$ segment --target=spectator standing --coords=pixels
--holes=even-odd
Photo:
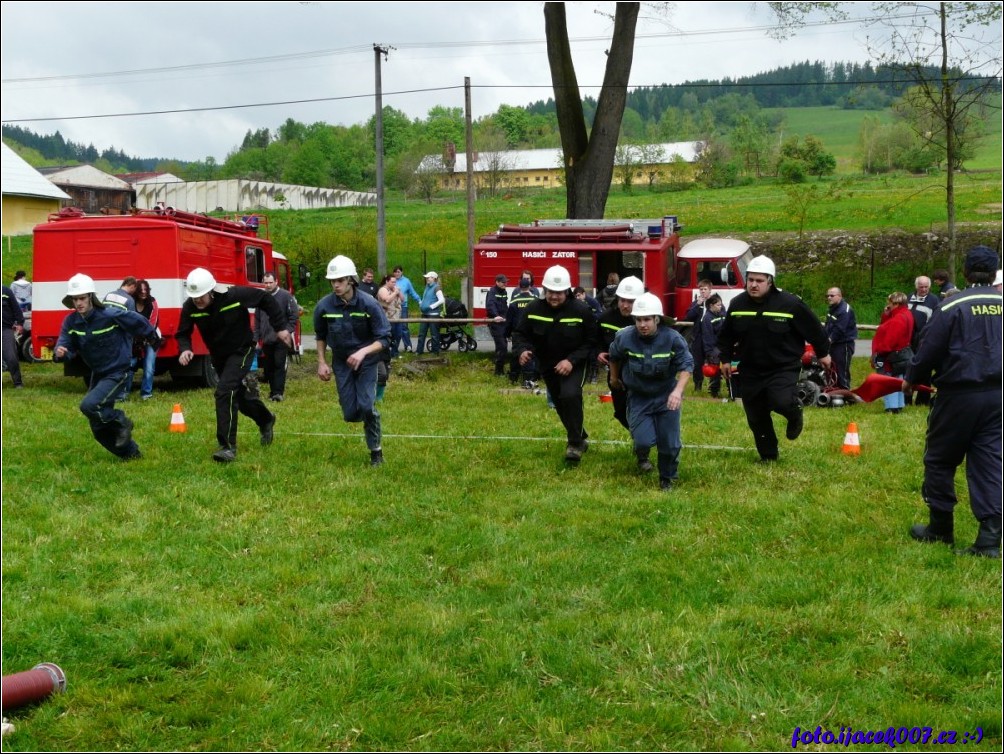
[[[684,319],[693,325],[687,330],[686,340],[694,361],[693,382],[695,392],[701,392],[703,388],[703,365],[705,361],[705,353],[701,335],[701,324],[707,309],[707,301],[712,292],[713,284],[709,279],[701,279],[698,283],[697,294],[685,314]]]
[[[851,369],[851,360],[853,356],[855,343],[858,333],[855,312],[843,298],[841,288],[833,287],[827,290],[828,311],[826,318],[825,330],[830,343],[830,351],[839,388],[850,389]]]
[[[375,298],[377,293],[377,286],[375,283],[373,268],[366,267],[368,268],[364,268],[362,276],[359,282],[358,289],[366,293]]]
[[[267,312],[259,312],[255,318],[255,341],[261,344],[261,361],[265,378],[269,385],[269,399],[276,402],[284,401],[288,355],[292,349],[280,339]],[[295,297],[286,290],[280,287],[275,275],[267,271],[261,278],[266,290],[272,297],[282,311],[290,334],[294,332],[300,309]]]
[[[64,319],[54,351],[54,360],[58,362],[80,356],[91,372],[88,392],[80,404],[80,411],[87,417],[94,438],[111,453],[124,460],[139,458],[141,453],[131,434],[134,424],[120,409],[115,408],[115,401],[128,379],[132,356],[134,336],[151,339],[159,346],[155,331],[148,321],[134,311],[107,305],[97,299],[93,278],[78,273],[69,280],[63,305],[74,310]]]
[[[932,275],[933,282],[939,287],[938,295],[942,301],[958,292],[957,287],[952,283],[948,269],[936,269]]]
[[[700,324],[700,335],[704,357],[704,364],[702,368],[702,377],[704,365],[710,365],[714,367],[714,375],[709,377],[709,392],[712,398],[718,399],[720,397],[721,373],[719,366],[720,360],[720,351],[718,345],[718,337],[725,319],[724,306],[721,297],[717,294],[711,294],[706,301],[706,310]],[[698,371],[695,366],[694,373]]]
[[[649,459],[650,448],[656,446],[660,489],[670,490],[678,476],[679,460],[682,447],[681,430],[681,410],[684,388],[694,367],[692,358],[683,336],[662,322],[663,310],[661,301],[654,294],[644,293],[634,303],[632,314],[635,324],[618,332],[610,348],[611,384],[626,387],[628,398],[628,412],[631,433],[640,472],[647,473],[653,469]]]
[[[573,294],[574,298],[587,304],[593,312],[594,317],[598,319],[603,310],[597,299],[587,294],[584,288],[578,286],[573,289]],[[598,381],[598,374],[597,353],[593,353],[589,357],[586,378],[589,383],[593,384]]]
[[[398,287],[396,277],[392,274],[384,277],[381,286],[377,292],[377,298],[390,322],[391,332],[389,354],[391,358],[398,358],[400,342],[402,337],[403,323],[391,321],[401,318],[404,301],[404,295]]]
[[[742,378],[742,404],[762,462],[778,460],[778,442],[771,416],[772,411],[787,419],[786,436],[788,440],[796,440],[803,430],[802,406],[795,395],[805,341],[813,346],[821,364],[828,369],[832,364],[827,337],[821,323],[801,299],[776,287],[774,262],[763,255],[752,258],[747,268],[746,290],[731,300],[718,341],[723,375],[730,379],[732,361],[737,357]]]
[[[156,330],[159,338],[159,307],[156,300],[151,294],[150,282],[141,278],[137,283],[135,303],[137,313],[144,317]],[[156,364],[156,350],[148,341],[139,345],[142,358],[143,377],[141,382],[140,395],[142,401],[152,398],[153,386]],[[133,378],[130,371],[129,386],[130,391]]]
[[[11,284],[10,289],[23,312],[30,311],[32,302],[32,283],[26,279],[26,272],[22,270],[18,270],[15,274],[14,279]]]
[[[136,278],[132,276],[127,276],[122,282],[119,288],[105,295],[103,302],[106,306],[110,306],[135,312],[135,296],[138,282]]]
[[[14,388],[23,388],[16,336],[22,331],[24,323],[24,316],[15,294],[12,289],[2,285],[2,353],[3,365],[10,374]]]
[[[519,324],[531,302],[538,299],[530,291],[530,280],[526,278],[521,278],[519,285],[512,298],[507,309],[505,333],[508,338],[512,338],[514,329]],[[519,356],[514,345],[510,359],[510,370],[509,377],[511,384],[522,380],[523,386],[529,388],[534,387],[533,383],[540,377],[533,359],[524,365],[519,364]]]
[[[534,282],[533,273],[528,270],[524,270],[521,274],[520,283],[525,280],[528,282],[526,289],[533,297],[540,298],[540,293],[539,289],[535,287]],[[510,302],[514,299],[519,291],[519,287],[513,291]]]
[[[907,306],[907,296],[901,292],[894,292],[887,297],[887,305],[881,316],[880,322],[872,341],[872,365],[879,372],[902,378],[905,372],[907,365],[914,354],[911,347],[914,323],[913,318]],[[899,414],[906,403],[902,390],[883,397],[886,413]]]
[[[397,287],[401,292],[403,297],[401,313],[401,319],[409,319],[409,301],[414,300],[416,304],[421,305],[421,298],[409,278],[405,276],[402,266],[396,265],[392,272],[397,281]],[[413,348],[409,326],[407,323],[401,323],[401,334],[403,347],[405,352],[411,352]]]
[[[488,327],[493,339],[495,348],[495,376],[501,376],[505,374],[505,366],[508,355],[508,346],[506,334],[506,321],[509,302],[509,295],[507,289],[507,277],[503,274],[497,274],[494,286],[487,292],[485,301],[486,317],[492,320]]]
[[[236,460],[237,446],[238,413],[243,413],[254,421],[259,428],[261,446],[271,446],[276,418],[257,395],[249,394],[245,382],[256,353],[256,343],[252,331],[248,308],[267,315],[277,336],[288,347],[292,347],[292,340],[284,311],[268,291],[248,286],[218,286],[212,274],[204,268],[196,268],[186,277],[185,288],[188,299],[183,303],[176,336],[179,350],[179,363],[185,367],[193,360],[192,335],[196,326],[207,348],[219,381],[214,392],[217,428],[216,436],[219,447],[212,457],[215,462],[228,463]]]
[[[912,526],[910,536],[919,541],[954,543],[954,508],[957,503],[954,479],[957,467],[965,460],[970,506],[979,526],[975,544],[964,553],[1000,559],[1002,511],[1001,504],[1002,474],[1002,295],[991,286],[998,255],[983,245],[968,251],[963,269],[969,288],[944,303],[932,317],[918,352],[907,367],[904,388],[909,391],[916,384],[927,384],[930,379],[938,390],[929,415],[924,460],[923,498],[929,509],[929,524]]]
[[[421,310],[423,318],[429,318],[442,317],[445,310],[445,298],[440,286],[438,273],[429,270],[424,276],[426,285],[421,300]],[[432,322],[421,322],[419,330],[417,353],[422,354],[425,348],[427,334],[431,336],[430,351],[437,356],[440,352],[440,337],[439,324]]]
[[[635,302],[644,292],[644,286],[641,280],[633,276],[629,276],[620,281],[616,290],[615,305],[604,310],[597,323],[598,364],[609,367],[609,349],[619,331],[635,325],[631,313]],[[627,413],[627,393],[622,384],[615,386],[608,371],[607,382],[610,390],[615,419],[626,429],[630,431]],[[644,454],[648,458],[648,449]]]
[[[333,373],[344,420],[351,423],[362,422],[366,444],[370,454],[370,465],[375,467],[383,464],[381,416],[375,405],[376,400],[380,352],[389,348],[390,326],[383,309],[374,298],[357,289],[357,273],[353,260],[339,254],[329,262],[326,275],[333,292],[324,297],[315,308],[314,321],[317,342],[318,376],[322,381],[330,381]],[[329,346],[332,352],[331,366],[327,362],[326,353]]]
[[[616,292],[620,282],[619,274],[615,272],[608,273],[606,284],[599,292],[597,298],[603,310],[614,307],[616,296]]]
[[[915,353],[918,351],[921,337],[928,321],[940,304],[940,300],[937,295],[931,293],[931,279],[926,276],[918,276],[915,280],[915,291],[908,300],[908,306],[914,319],[914,327],[911,346]],[[931,396],[925,392],[919,392],[913,396],[905,396],[905,402],[909,404],[914,402],[918,405],[929,405]]]
[[[582,286],[578,286],[573,289],[573,294],[575,298],[586,303],[590,307],[597,318],[602,314],[603,308],[599,301],[594,297],[589,295]]]
[[[588,448],[587,433],[583,426],[582,389],[588,360],[595,345],[596,324],[590,307],[572,297],[569,272],[560,266],[553,266],[546,271],[542,283],[545,293],[544,299],[531,302],[513,334],[513,351],[519,353],[519,364],[524,367],[531,359],[536,358],[537,364],[566,432],[567,440],[565,461],[576,465]]]

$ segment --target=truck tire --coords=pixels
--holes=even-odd
[[[219,379],[218,375],[209,356],[202,356],[201,375],[198,379],[201,385],[208,388],[214,388],[218,385]]]
[[[21,361],[27,363],[32,363],[36,361],[32,349],[32,344],[30,334],[22,338],[19,345],[19,356]]]

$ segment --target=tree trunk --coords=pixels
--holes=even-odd
[[[640,3],[617,3],[613,36],[608,54],[604,78],[591,133],[587,132],[568,36],[564,3],[546,2],[544,11],[548,56],[555,98],[558,123],[564,157],[566,193],[566,217],[572,219],[598,219],[603,217],[613,173],[614,160],[626,99],[626,93],[633,57],[633,46]]]

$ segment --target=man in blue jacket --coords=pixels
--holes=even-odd
[[[317,345],[318,377],[327,383],[334,374],[343,419],[349,423],[362,422],[366,444],[370,452],[370,464],[375,467],[383,464],[381,417],[375,406],[376,398],[380,352],[389,349],[390,325],[383,308],[377,300],[358,288],[358,278],[354,261],[339,254],[329,262],[326,273],[333,292],[319,301],[314,311],[314,325]],[[330,346],[332,359],[329,367],[326,354]]]
[[[824,328],[830,343],[830,353],[837,378],[837,388],[850,389],[850,372],[855,343],[858,334],[855,314],[849,304],[843,300],[841,288],[833,287],[827,290],[828,311]]]
[[[631,315],[635,324],[618,331],[609,349],[610,383],[627,390],[629,424],[640,471],[646,473],[653,469],[648,457],[651,447],[656,446],[661,490],[670,490],[678,475],[679,459],[682,446],[681,431],[681,408],[685,386],[694,368],[693,360],[683,336],[662,322],[663,308],[658,296],[644,292],[634,302]]]
[[[88,418],[93,436],[105,448],[118,457],[127,460],[139,458],[141,454],[131,435],[133,423],[121,410],[115,408],[116,399],[131,376],[130,368],[133,337],[146,338],[156,348],[158,340],[154,326],[141,315],[123,308],[107,306],[96,297],[94,280],[87,275],[77,274],[70,279],[63,305],[75,310],[65,318],[54,352],[54,360],[58,362],[79,355],[91,371],[90,387],[80,406],[80,410]]]

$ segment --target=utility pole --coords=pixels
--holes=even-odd
[[[474,157],[472,125],[471,86],[470,77],[465,77],[465,135],[466,139],[467,225],[468,255],[467,282],[467,300],[469,309],[473,311],[475,304],[473,296],[473,272],[475,236],[474,210],[475,206],[475,192],[473,178],[473,167]]]
[[[384,151],[383,140],[381,54],[386,59],[389,53],[389,49],[374,43],[375,61],[375,99],[376,103],[375,122],[376,182],[377,204],[377,265],[378,271],[381,276],[386,274],[386,230],[384,188],[384,168],[383,161]]]

